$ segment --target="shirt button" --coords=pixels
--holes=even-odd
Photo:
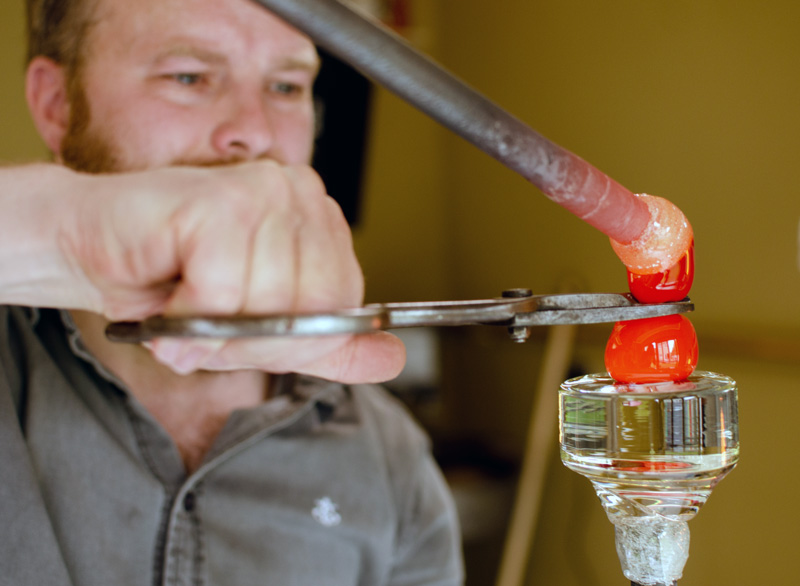
[[[190,513],[194,511],[196,507],[196,497],[194,492],[189,492],[184,496],[183,503],[183,507],[185,511]]]

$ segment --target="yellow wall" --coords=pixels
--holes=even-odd
[[[36,135],[25,105],[23,81],[24,69],[24,3],[20,0],[7,0],[0,4],[0,71],[3,80],[0,84],[0,164],[10,162],[29,161],[42,158],[46,151]]]
[[[419,300],[446,299],[449,294],[448,248],[450,241],[444,235],[450,220],[445,193],[445,169],[442,164],[443,142],[447,135],[445,130],[379,86],[375,91],[372,106],[372,130],[369,141],[362,221],[354,233],[355,244],[367,281],[368,301]],[[438,41],[438,5],[425,2],[414,6],[418,25],[406,33],[418,49],[436,58],[441,50]]]
[[[755,584],[793,580],[800,508],[792,502],[797,456],[792,452],[793,414],[800,412],[800,323],[797,236],[800,202],[795,171],[800,155],[800,3],[788,0],[738,2],[691,0],[565,0],[555,1],[415,0],[419,44],[461,77],[553,140],[581,156],[633,190],[667,196],[686,212],[696,231],[698,273],[692,296],[698,308],[692,318],[701,339],[700,368],[721,371],[741,381],[742,463],[720,487],[692,525],[692,552],[682,586],[709,584]],[[544,294],[573,284],[583,291],[624,291],[625,274],[603,237],[544,198],[536,189],[383,91],[375,99],[363,224],[354,237],[366,273],[369,301],[492,297],[507,287],[526,286]],[[444,409],[433,425],[452,433],[476,436],[506,455],[520,457],[541,348],[539,340],[517,347],[491,327],[444,331]],[[544,514],[531,556],[529,584],[610,586],[624,583],[614,554],[611,528],[586,481],[562,468],[554,452]],[[22,0],[0,2],[0,161],[26,160],[43,154],[23,107],[21,85]],[[602,369],[602,348],[608,327],[583,328],[577,357],[591,370]]]

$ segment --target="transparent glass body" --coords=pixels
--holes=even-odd
[[[687,523],[705,503],[712,489],[736,464],[739,452],[737,396],[736,383],[728,377],[708,372],[697,372],[684,381],[647,384],[617,384],[606,375],[589,375],[566,381],[560,389],[560,439],[562,460],[566,466],[588,478],[592,483],[609,518],[615,527],[616,544],[623,572],[628,579],[642,585],[671,585],[680,578],[688,556],[689,532]]]

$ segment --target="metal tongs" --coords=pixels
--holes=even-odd
[[[500,298],[457,301],[390,303],[370,304],[363,307],[326,313],[220,317],[172,317],[154,316],[139,322],[114,322],[106,328],[106,337],[115,342],[140,342],[162,337],[240,338],[267,336],[315,336],[357,334],[400,328],[431,326],[493,325],[507,327],[513,341],[522,342],[529,338],[531,326],[605,323],[661,316],[692,311],[695,305],[687,298],[678,302],[658,304],[640,304],[627,293],[598,293],[534,295],[527,289],[512,289],[503,292]]]

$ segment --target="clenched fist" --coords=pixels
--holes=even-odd
[[[208,168],[178,167],[111,175],[82,175],[49,164],[2,170],[4,183],[17,189],[0,201],[9,231],[22,255],[0,259],[0,283],[4,284],[1,302],[90,310],[112,320],[140,319],[152,315],[257,315],[273,313],[328,311],[362,305],[363,277],[352,247],[350,231],[338,205],[328,196],[319,177],[309,168],[264,161]],[[149,347],[159,360],[179,372],[255,368],[270,372],[302,372],[344,382],[369,382],[390,379],[398,373],[405,359],[402,345],[395,337],[382,333],[363,336],[343,336],[308,339],[256,339],[223,341],[172,339],[157,339]]]

